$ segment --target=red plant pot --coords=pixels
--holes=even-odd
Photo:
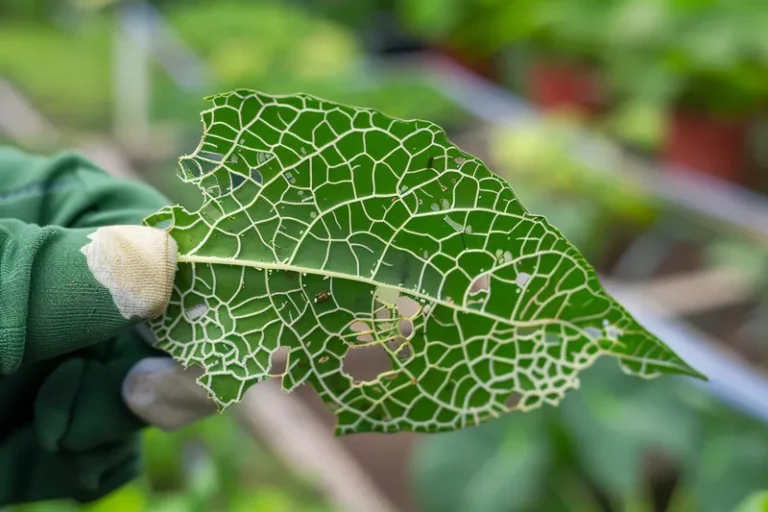
[[[743,184],[746,178],[747,145],[750,123],[748,118],[719,118],[703,112],[673,111],[668,121],[668,128],[663,155],[664,161],[667,165],[683,167],[717,177],[735,183]]]
[[[533,64],[529,72],[529,95],[533,102],[546,111],[552,112],[565,111],[576,111],[590,116],[598,113],[607,102],[604,88],[599,76],[594,70],[587,66],[573,63],[550,61],[540,61]]]

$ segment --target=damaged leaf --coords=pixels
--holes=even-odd
[[[179,178],[200,188],[205,204],[195,213],[174,205],[147,218],[146,225],[166,228],[179,244],[179,268],[169,309],[152,323],[161,347],[185,365],[198,364],[206,370],[200,381],[221,408],[239,401],[248,387],[269,377],[275,351],[284,346],[289,352],[282,383],[286,392],[309,382],[338,417],[337,433],[413,431],[432,432],[460,429],[509,412],[558,403],[568,389],[578,387],[578,373],[603,355],[615,357],[627,372],[646,378],[666,373],[701,376],[646,330],[603,290],[593,269],[552,225],[523,208],[507,182],[491,172],[480,160],[454,146],[440,128],[429,122],[399,120],[372,110],[339,105],[307,95],[275,96],[241,90],[212,97],[213,107],[203,113],[204,135],[196,152],[181,159]],[[387,353],[389,368],[370,381],[356,381],[343,367],[350,352],[376,345]]]

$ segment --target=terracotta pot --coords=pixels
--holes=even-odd
[[[573,63],[543,60],[534,63],[529,72],[529,94],[533,102],[546,111],[576,111],[590,116],[598,113],[607,103],[606,93],[601,80],[597,73],[588,66]]]
[[[669,116],[667,133],[663,155],[664,161],[668,165],[682,167],[717,177],[735,183],[743,184],[746,179],[747,149],[747,141],[751,121],[746,117],[724,119],[703,112],[675,111]]]

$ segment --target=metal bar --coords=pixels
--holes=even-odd
[[[39,142],[41,140],[57,141],[61,138],[61,134],[50,120],[45,117],[28,99],[9,82],[0,78],[0,131],[6,134],[11,140],[20,145]]]
[[[692,381],[734,408],[768,425],[768,381],[764,374],[750,367],[732,354],[718,348],[716,341],[690,326],[665,314],[658,305],[654,305],[627,291],[620,285],[603,281],[607,290],[626,307],[628,311],[650,331],[670,345],[686,361],[709,378],[709,382]]]
[[[281,391],[278,380],[270,380],[256,385],[247,392],[243,401],[238,407],[238,413],[256,436],[263,436],[287,464],[320,483],[340,512],[396,512],[397,508],[382,495],[346,450],[309,408],[296,397]]]
[[[667,317],[691,315],[747,303],[755,297],[758,291],[756,282],[739,268],[732,267],[714,267],[650,279],[637,283],[623,284],[623,293],[627,296],[635,297],[657,305],[662,309]],[[711,293],[714,289],[718,293]]]
[[[138,45],[166,71],[178,87],[189,93],[198,93],[206,88],[211,73],[205,64],[173,31],[156,8],[144,0],[123,4],[120,8],[120,27],[124,34]]]

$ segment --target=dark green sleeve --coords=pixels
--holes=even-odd
[[[138,182],[114,179],[83,158],[71,153],[49,158],[28,155],[17,150],[0,148],[0,374],[12,374],[22,365],[58,356],[114,337],[142,319],[124,319],[116,308],[108,291],[95,280],[80,250],[89,242],[88,237],[98,226],[140,223],[143,218],[168,203],[164,197],[149,187]]]
[[[141,183],[114,179],[78,155],[66,154],[53,157],[32,156],[13,149],[0,148],[0,508],[8,504],[54,499],[73,499],[85,502],[100,498],[135,477],[139,468],[139,430],[146,425],[129,411],[121,400],[120,387],[129,368],[142,358],[162,355],[143,341],[131,327],[137,320],[126,320],[116,310],[109,293],[92,279],[80,250],[97,226],[140,223],[145,216],[167,203],[164,197]]]

